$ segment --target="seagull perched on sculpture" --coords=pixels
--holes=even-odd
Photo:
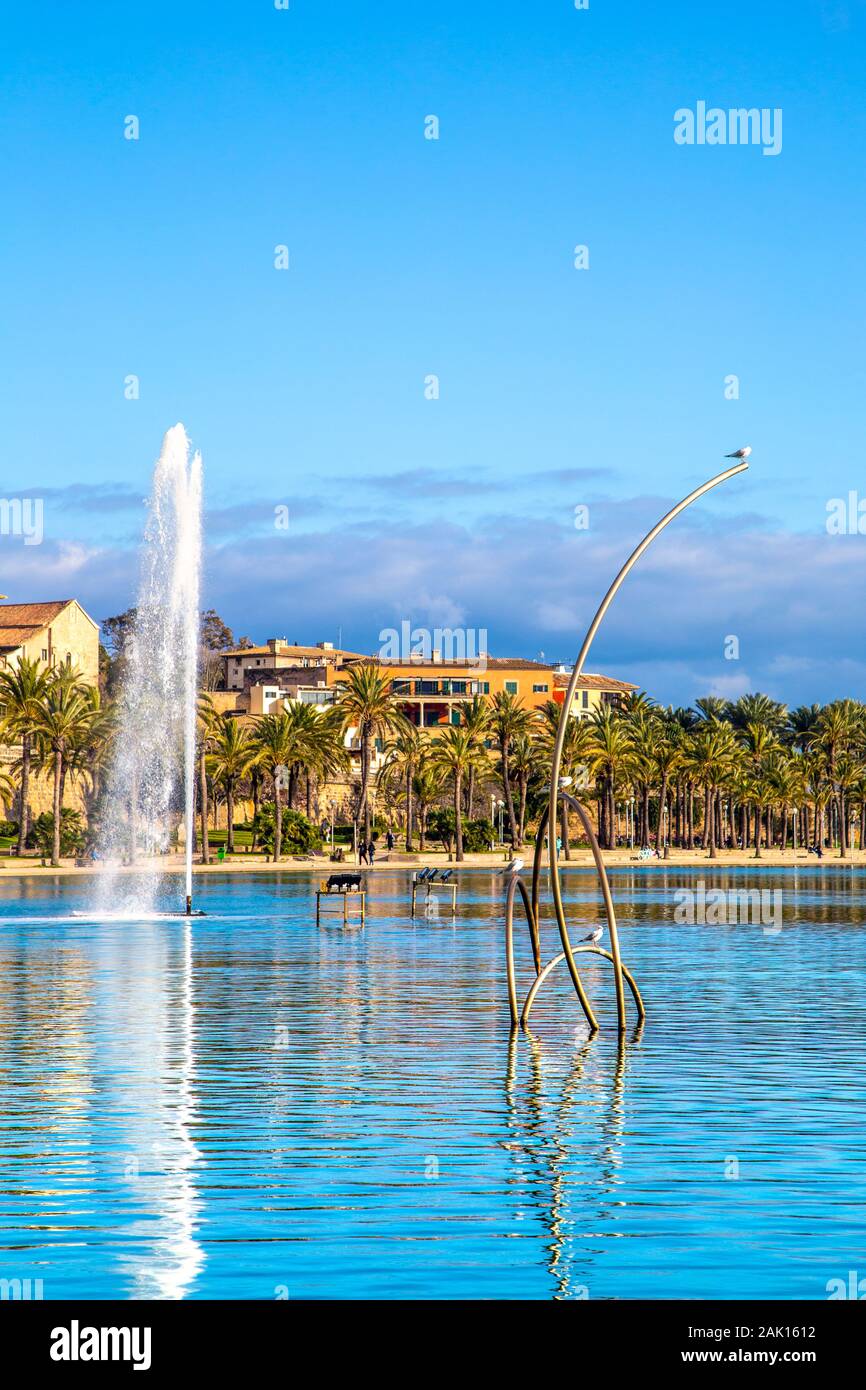
[[[581,939],[581,944],[598,944],[602,938],[604,933],[604,927],[600,925],[590,933]]]
[[[724,456],[727,458],[736,459],[742,461],[746,461],[749,457],[752,451],[751,446],[745,446]]]
[[[516,856],[502,871],[503,876],[518,874],[524,866],[524,859]]]

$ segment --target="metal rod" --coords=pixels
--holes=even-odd
[[[598,1028],[579,976],[565,921],[553,825],[558,809],[559,783],[563,750],[574,694],[593,640],[612,600],[633,566],[647,548],[666,526],[689,505],[711,489],[748,468],[748,463],[742,462],[708,480],[675,505],[645,536],[627,559],[607,591],[588,629],[573,669],[564,699],[551,762],[548,847],[553,901],[564,954],[572,980],[591,1026]]]
[[[556,965],[566,959],[565,954],[561,953],[549,961],[534,981],[524,1003],[520,1018],[521,1025],[526,1027],[533,1004],[541,986]],[[637,1008],[640,1022],[646,1017],[646,1011],[637,985],[630,971],[623,964],[622,973],[629,985]],[[574,948],[575,954],[582,953],[599,954],[613,963],[613,955],[603,948],[593,945],[580,945]]]
[[[620,1033],[626,1030],[626,1015],[623,985],[623,970],[618,939],[618,932],[613,901],[606,869],[598,842],[594,832],[588,812],[578,800],[569,794],[563,794],[564,801],[575,809],[581,821],[590,844],[601,887],[608,923],[614,971],[618,1026]]]

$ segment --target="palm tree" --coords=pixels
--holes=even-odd
[[[208,789],[207,764],[208,756],[211,751],[213,736],[218,714],[208,693],[202,693],[197,704],[197,733],[199,764],[199,787],[201,850],[201,862],[207,865],[210,861],[208,814]]]
[[[336,703],[344,730],[354,728],[358,730],[361,755],[361,777],[356,816],[357,821],[363,816],[365,842],[369,842],[372,828],[369,800],[369,791],[372,749],[374,738],[394,733],[406,726],[407,720],[393,702],[388,678],[382,675],[378,666],[369,660],[352,665],[337,694]]]
[[[743,731],[751,724],[763,725],[771,732],[779,736],[787,726],[789,718],[787,707],[759,692],[742,696],[735,702],[728,706],[726,717],[735,729]]]
[[[714,794],[732,771],[735,761],[736,744],[731,726],[714,718],[706,718],[690,737],[684,753],[684,766],[697,783],[703,785],[705,793],[704,816],[704,848],[709,848],[709,858],[717,858],[715,827]]]
[[[396,774],[404,785],[406,809],[405,838],[405,847],[407,852],[412,852],[413,810],[412,782],[421,757],[422,749],[421,738],[415,726],[409,725],[401,731],[386,745],[386,768]]]
[[[67,763],[73,776],[80,775],[85,779],[82,786],[82,798],[89,826],[93,826],[100,794],[103,772],[111,754],[117,727],[116,710],[111,701],[105,701],[99,687],[84,685],[83,691],[88,710],[88,718],[84,721],[67,757]]]
[[[654,750],[655,773],[660,779],[659,807],[656,834],[656,854],[661,853],[665,816],[668,800],[668,789],[672,781],[677,775],[682,764],[681,729],[669,714],[658,720],[659,735]]]
[[[351,758],[346,748],[342,719],[334,708],[324,710],[312,706],[315,711],[315,717],[307,732],[307,747],[304,764],[307,781],[307,814],[310,815],[309,794],[311,776],[315,778],[317,787],[316,800],[318,806],[319,789],[338,776],[346,777],[351,771]]]
[[[28,830],[27,817],[32,741],[51,679],[51,671],[41,663],[22,656],[17,666],[11,669],[0,671],[0,701],[3,711],[0,735],[3,739],[21,743],[19,794],[19,826],[17,854],[23,855]]]
[[[528,711],[522,707],[514,693],[498,692],[494,697],[491,715],[491,727],[498,741],[500,756],[500,765],[504,796],[508,814],[509,830],[512,848],[516,848],[518,831],[510,782],[509,769],[509,758],[512,741],[527,730],[529,721]]]
[[[530,780],[539,768],[541,760],[541,749],[538,741],[525,732],[521,732],[514,739],[511,746],[510,761],[510,772],[516,781],[518,789],[518,845],[524,845],[527,791]]]
[[[82,736],[92,715],[92,709],[78,672],[69,667],[63,667],[57,673],[53,673],[33,728],[33,737],[53,762],[54,785],[53,790],[53,837],[51,867],[60,867],[62,793],[66,756]]]
[[[695,708],[701,721],[724,721],[727,717],[729,706],[728,701],[721,697],[708,696],[699,698],[695,702]]]
[[[477,763],[479,756],[476,742],[464,727],[451,726],[432,743],[430,753],[432,765],[444,774],[453,778],[454,803],[456,826],[456,862],[463,862],[463,833],[462,829],[463,815],[462,795],[463,779],[468,773],[473,763]]]
[[[788,721],[788,735],[791,741],[801,752],[805,752],[811,744],[821,712],[821,706],[817,704],[800,706],[789,712]]]
[[[615,848],[616,834],[616,790],[620,780],[631,772],[632,749],[624,721],[610,705],[603,705],[594,712],[589,722],[592,740],[587,751],[587,761],[590,772],[601,784],[602,811],[599,817],[600,834],[609,849]]]
[[[211,752],[208,761],[213,779],[225,789],[227,813],[227,835],[226,848],[229,853],[233,853],[235,848],[234,831],[234,799],[239,782],[246,776],[257,755],[257,750],[248,732],[237,719],[226,713],[216,716],[211,733]]]
[[[282,827],[282,804],[281,791],[286,782],[285,773],[299,758],[304,750],[299,747],[297,729],[286,710],[281,710],[260,717],[251,740],[254,755],[266,769],[272,781],[275,806],[275,829],[273,855],[273,862],[279,862],[281,851]]]
[[[755,841],[756,857],[761,857],[761,822],[762,812],[767,809],[769,803],[765,796],[769,794],[765,773],[768,760],[779,753],[780,745],[772,726],[765,722],[750,721],[744,726],[741,736],[741,744],[743,748],[751,787],[758,795],[749,798],[756,807],[755,830]],[[744,838],[744,850],[746,846]]]
[[[561,776],[570,778],[577,783],[585,769],[593,736],[590,722],[569,714],[564,737],[561,762]],[[539,710],[541,722],[539,737],[549,775],[553,752],[564,707],[554,700],[547,700]],[[561,837],[565,859],[570,859],[567,805],[562,801],[560,812]]]
[[[0,801],[2,801],[8,806],[12,806],[17,795],[17,785],[14,776],[0,769]]]
[[[839,782],[838,767],[840,757],[848,752],[857,735],[860,718],[858,708],[853,700],[838,700],[823,708],[817,722],[810,746],[823,754],[825,761],[830,788],[837,810],[840,840],[840,857],[846,857],[847,851],[845,793]]]
[[[428,753],[424,753],[420,759],[412,780],[412,791],[418,810],[419,832],[419,850],[423,854],[426,847],[427,816],[430,808],[442,790],[443,776],[441,769],[434,765]]]
[[[491,713],[489,701],[483,696],[475,695],[461,707],[461,717],[462,725],[470,734],[479,749],[483,749],[491,726]],[[475,785],[477,768],[473,763],[469,771],[467,802],[468,819],[474,819]]]

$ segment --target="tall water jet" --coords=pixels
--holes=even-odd
[[[106,786],[98,850],[105,867],[99,881],[97,907],[109,915],[140,916],[154,912],[164,876],[162,857],[167,853],[181,812],[185,823],[185,903],[187,915],[191,912],[197,676],[198,672],[202,467],[198,451],[192,456],[184,427],[180,423],[167,431],[155,466],[144,537],[138,598],[132,634],[124,649],[116,749]],[[130,875],[119,872],[123,865],[136,865],[140,871]]]

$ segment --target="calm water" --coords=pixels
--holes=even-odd
[[[618,1050],[609,966],[590,966],[585,973],[604,1025],[589,1043],[566,973],[554,972],[532,1015],[533,1036],[510,1040],[503,970],[500,879],[478,871],[462,876],[459,916],[410,922],[406,876],[377,876],[364,931],[315,923],[311,878],[211,877],[198,890],[209,916],[194,923],[105,924],[70,916],[86,904],[84,885],[47,877],[0,886],[0,1278],[43,1279],[44,1297],[732,1297],[825,1298],[827,1280],[866,1270],[866,1135],[863,1074],[866,875],[825,865],[799,870],[701,871],[708,885],[750,884],[783,890],[784,929],[773,936],[758,926],[676,925],[673,893],[697,875],[664,867],[614,872],[624,954],[644,993],[649,1015],[640,1038]],[[567,875],[573,920],[600,921],[594,878],[581,870]],[[519,931],[523,984],[529,987],[528,950]]]

